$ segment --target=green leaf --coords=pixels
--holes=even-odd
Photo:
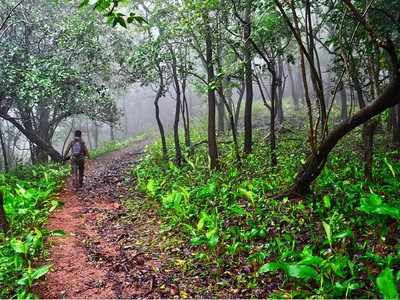
[[[338,240],[343,239],[349,237],[353,237],[353,233],[352,230],[348,229],[346,230],[335,235],[334,234],[333,240]]]
[[[324,260],[320,257],[316,256],[308,256],[299,262],[299,264],[313,266],[320,266]]]
[[[364,212],[366,213],[373,214],[388,215],[398,220],[400,220],[400,210],[399,208],[390,206],[384,203],[383,202],[382,197],[376,194],[371,194],[367,197],[361,199],[361,204],[359,209]]]
[[[325,222],[323,220],[322,224],[324,228],[328,241],[330,245],[331,247],[332,245],[332,235],[331,226]]]
[[[51,230],[50,236],[57,237],[62,237],[66,236],[66,234],[64,230],[53,230],[52,232]]]
[[[16,253],[23,254],[27,254],[28,250],[28,245],[20,240],[14,239],[10,242],[12,248]]]
[[[262,274],[263,273],[271,272],[276,271],[280,269],[282,269],[282,263],[276,262],[269,262],[260,267],[260,270],[259,268],[258,273]]]
[[[395,179],[396,175],[396,174],[392,165],[388,162],[386,157],[385,156],[384,161],[385,163],[388,167],[392,174]]]
[[[215,249],[218,243],[219,239],[218,235],[216,234],[214,234],[208,238],[207,244],[208,244],[210,248]]]
[[[291,277],[302,279],[306,280],[307,281],[312,278],[316,277],[318,275],[317,271],[313,268],[309,266],[297,264],[287,265],[287,274]]]
[[[330,195],[324,195],[323,198],[324,207],[326,208],[330,208],[331,206],[331,200],[329,196]]]
[[[46,265],[35,269],[34,270],[31,275],[31,278],[35,280],[38,279],[44,275],[48,273],[52,265]]]
[[[384,298],[385,299],[398,299],[398,293],[396,285],[393,274],[393,270],[388,268],[385,269],[385,270],[380,273],[376,280],[377,285],[380,291]]]
[[[237,215],[240,216],[244,216],[246,213],[246,211],[241,207],[235,203],[236,204],[232,204],[229,208],[229,209],[232,213]]]

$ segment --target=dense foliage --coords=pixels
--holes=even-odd
[[[38,259],[45,255],[44,238],[50,235],[60,235],[64,233],[56,231],[49,232],[44,226],[50,213],[56,209],[60,204],[55,195],[67,173],[68,169],[63,167],[38,165],[34,167],[21,167],[8,174],[0,173],[0,189],[4,195],[4,208],[10,228],[7,234],[0,233],[0,298],[16,297],[21,298],[33,297],[31,290],[32,284],[48,272],[52,266],[38,264]]]
[[[309,297],[314,296],[332,298],[357,297],[368,298],[397,296],[396,285],[399,280],[400,249],[398,243],[399,227],[400,151],[386,152],[385,145],[380,138],[374,172],[375,182],[367,182],[363,175],[356,134],[346,138],[331,155],[328,165],[314,186],[315,193],[306,198],[291,199],[275,199],[271,196],[279,189],[290,184],[300,163],[304,160],[307,145],[302,140],[303,132],[294,131],[280,137],[278,152],[279,168],[273,168],[265,159],[268,155],[268,147],[261,141],[257,143],[253,153],[244,158],[240,165],[236,164],[232,147],[226,145],[221,149],[223,158],[221,170],[208,173],[208,159],[199,148],[194,155],[186,157],[186,162],[180,169],[172,163],[162,163],[159,143],[150,147],[145,158],[135,171],[142,189],[150,196],[159,201],[167,232],[171,231],[179,237],[176,247],[193,249],[193,256],[188,255],[184,257],[197,267],[201,277],[212,273],[215,284],[214,296],[222,289],[240,290],[248,297]],[[259,133],[257,140],[262,139]]]

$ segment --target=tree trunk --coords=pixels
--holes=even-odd
[[[276,92],[277,90],[276,98],[277,110],[276,108],[277,113],[276,113],[278,124],[282,124],[284,120],[283,101],[285,83],[283,65],[283,61],[281,56],[278,56],[278,73],[276,85]]]
[[[207,69],[208,95],[208,147],[210,162],[210,169],[218,169],[219,165],[218,160],[218,151],[216,137],[216,100],[215,90],[210,87],[215,78],[214,74],[213,55],[213,50],[211,30],[208,13],[204,13],[203,15],[205,30],[206,57]]]
[[[277,166],[276,147],[276,136],[275,127],[276,111],[277,89],[277,82],[276,73],[272,71],[271,76],[272,74],[271,91],[271,99],[270,120],[270,133],[269,137],[270,141],[271,161],[271,165],[273,166]]]
[[[49,110],[45,108],[41,108],[39,114],[39,122],[37,130],[38,134],[46,143],[51,145],[50,127],[50,123],[49,120],[50,114]],[[45,163],[49,162],[48,161],[48,154],[45,149],[43,149],[38,145],[37,149],[36,147],[37,154],[36,159],[37,157],[38,162]]]
[[[347,107],[347,96],[344,84],[341,82],[338,89],[339,89],[340,96],[341,114],[341,121],[343,121],[346,119],[347,119],[348,112]]]
[[[6,216],[4,209],[3,194],[1,190],[0,192],[0,231],[7,232],[9,227]]]
[[[111,123],[110,125],[110,139],[113,143],[115,140],[114,127]]]
[[[157,64],[157,68],[159,79],[159,87],[154,101],[155,111],[155,116],[157,124],[159,129],[160,137],[162,145],[162,155],[164,160],[168,160],[168,154],[166,141],[164,128],[161,120],[160,115],[159,101],[163,95],[164,91],[164,81],[163,72],[161,68],[159,63]]]
[[[190,115],[188,107],[187,99],[186,95],[187,83],[186,75],[182,80],[182,118],[184,122],[184,130],[185,144],[189,149],[191,144],[190,129]]]
[[[371,181],[373,178],[372,174],[373,156],[373,148],[374,134],[378,124],[377,120],[372,119],[365,123],[363,129],[362,136],[364,151],[364,173],[367,180]]]
[[[244,123],[244,153],[246,154],[251,153],[252,149],[252,109],[253,95],[252,62],[252,56],[251,52],[252,46],[250,38],[251,36],[251,6],[247,5],[245,12],[245,21],[243,29],[243,37],[245,41],[244,53],[245,63],[245,74],[246,96],[245,102]]]
[[[332,129],[331,131],[318,147],[316,152],[308,157],[304,165],[296,176],[294,184],[291,189],[290,194],[297,194],[304,195],[310,191],[310,186],[315,179],[319,176],[325,164],[330,152],[343,137],[357,127],[363,124],[375,116],[381,113],[388,108],[400,103],[400,77],[398,74],[395,81],[390,83],[390,84],[382,94],[376,100],[353,115]]]
[[[2,152],[3,155],[4,169],[6,172],[9,171],[9,165],[7,153],[8,152],[6,147],[3,135],[2,125],[0,123],[0,140]]]
[[[392,121],[392,143],[397,146],[399,146],[400,144],[400,105],[398,104],[391,109]]]
[[[240,113],[242,101],[244,96],[245,86],[245,82],[243,81],[240,88],[239,89],[239,94],[238,101],[236,106],[235,113],[234,117],[236,130],[238,130],[238,125]]]
[[[181,165],[182,159],[182,155],[179,137],[179,124],[181,104],[181,92],[179,80],[177,70],[177,64],[176,57],[171,45],[170,50],[170,52],[172,56],[172,77],[173,77],[176,94],[176,98],[175,115],[174,119],[173,130],[175,150],[175,162],[177,165]]]

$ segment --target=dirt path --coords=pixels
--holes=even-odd
[[[52,271],[35,288],[36,293],[42,298],[122,298],[145,297],[153,293],[154,281],[154,274],[157,269],[157,257],[153,258],[149,253],[143,252],[143,245],[136,245],[137,237],[146,233],[146,238],[140,240],[139,244],[143,244],[143,240],[151,242],[153,236],[158,235],[151,230],[158,230],[157,219],[150,214],[146,216],[145,229],[136,224],[134,229],[131,222],[123,222],[128,216],[128,211],[121,202],[123,199],[135,197],[139,205],[141,195],[133,189],[134,183],[127,181],[127,174],[140,157],[147,141],[142,141],[126,149],[112,153],[89,163],[87,169],[87,176],[83,190],[77,193],[72,191],[70,182],[66,184],[60,195],[60,200],[64,202],[64,206],[56,211],[49,220],[48,228],[52,230],[64,230],[68,235],[64,237],[54,237],[50,239],[51,246],[49,255],[49,259],[53,265]]]

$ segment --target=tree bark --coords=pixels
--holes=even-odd
[[[154,100],[155,114],[156,121],[159,129],[160,136],[162,147],[162,154],[163,160],[167,160],[168,158],[168,153],[164,127],[161,120],[160,114],[159,101],[164,94],[165,85],[164,80],[163,70],[161,67],[159,62],[157,62],[156,65],[158,75],[159,79],[159,86]]]
[[[203,17],[205,29],[206,59],[207,71],[208,93],[208,148],[210,160],[210,169],[218,169],[219,165],[218,160],[218,151],[216,137],[216,99],[215,90],[211,86],[215,78],[214,74],[213,55],[213,48],[211,30],[208,13],[204,13]]]
[[[246,154],[251,153],[252,149],[252,108],[253,98],[252,59],[251,51],[252,47],[251,40],[251,6],[247,5],[245,12],[245,17],[243,29],[243,37],[245,41],[244,53],[245,63],[245,74],[246,96],[245,102],[244,123],[244,153]]]
[[[181,100],[181,92],[178,74],[177,69],[177,63],[175,53],[171,45],[170,47],[170,51],[172,58],[172,65],[171,63],[172,71],[172,75],[174,83],[176,94],[176,98],[175,115],[174,119],[173,130],[175,150],[175,162],[177,165],[181,165],[182,161],[182,154],[179,137],[179,122],[180,118]]]
[[[392,124],[392,143],[397,146],[399,146],[400,144],[400,105],[398,104],[392,108],[390,114],[391,114]]]
[[[191,144],[190,127],[190,113],[188,107],[188,103],[186,94],[187,86],[187,79],[186,74],[182,80],[182,117],[184,125],[184,130],[185,144],[189,149]]]
[[[239,89],[239,95],[238,100],[235,111],[234,113],[235,113],[234,117],[236,130],[238,130],[238,125],[240,113],[242,101],[244,96],[245,87],[245,83],[243,80]]]
[[[154,101],[155,111],[155,116],[159,130],[161,142],[162,144],[162,150],[163,160],[167,160],[168,155],[166,141],[164,128],[161,120],[160,115],[159,101],[162,96],[164,87],[163,88],[162,78]]]
[[[277,82],[276,73],[272,71],[271,76],[272,74],[271,93],[271,99],[270,120],[270,133],[269,138],[270,142],[271,160],[271,165],[273,166],[277,166],[276,147],[276,139],[275,124],[276,114],[277,86]]]
[[[2,152],[3,155],[4,169],[6,172],[9,171],[8,153],[7,148],[5,144],[4,138],[3,135],[3,131],[0,123],[0,140]]]
[[[9,227],[6,216],[4,209],[3,194],[1,190],[0,192],[0,231],[7,232]]]
[[[341,121],[343,121],[348,118],[347,117],[348,113],[347,106],[348,99],[347,101],[347,96],[344,84],[341,81],[339,88],[338,88],[340,96],[341,115]]]

